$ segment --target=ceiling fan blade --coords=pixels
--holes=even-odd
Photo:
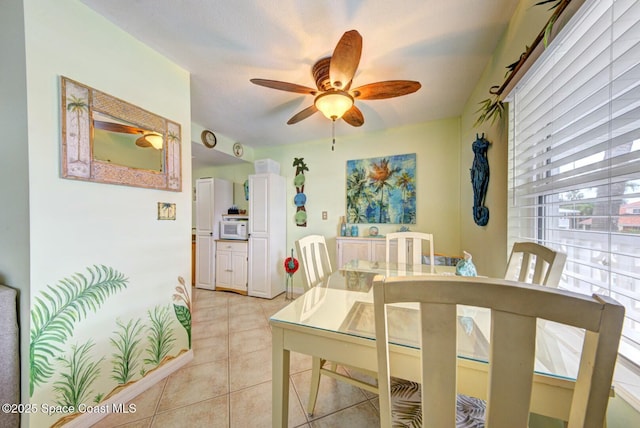
[[[342,116],[343,120],[352,126],[357,127],[364,125],[364,117],[361,111],[354,105]]]
[[[143,129],[132,126],[125,125],[113,122],[108,122],[104,121],[94,120],[94,128],[108,131],[112,132],[132,134],[143,134],[148,131]]]
[[[385,81],[373,83],[361,86],[350,91],[354,98],[366,100],[370,100],[391,98],[406,95],[415,92],[421,88],[421,84],[417,81],[399,80],[391,80],[389,81]]]
[[[310,106],[299,112],[292,117],[291,117],[287,123],[289,125],[297,123],[307,118],[318,111],[315,105],[315,104]]]
[[[335,89],[343,89],[348,87],[358,67],[362,50],[362,36],[355,30],[350,30],[343,35],[336,47],[331,58],[330,67],[329,71],[331,84]]]
[[[251,82],[257,85],[279,90],[290,92],[313,95],[317,94],[317,90],[311,88],[296,84],[274,80],[262,79],[255,78],[250,80]]]
[[[136,145],[140,147],[145,148],[152,147],[151,143],[148,142],[144,137],[145,136],[140,136],[135,142]]]

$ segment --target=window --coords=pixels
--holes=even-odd
[[[620,354],[640,367],[640,2],[633,0],[587,0],[580,9],[509,95],[509,242],[528,240],[567,252],[568,258],[560,287],[587,294],[595,293],[609,295],[627,307]]]

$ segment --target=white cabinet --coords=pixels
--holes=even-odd
[[[284,292],[286,279],[283,263],[286,257],[286,185],[284,177],[270,173],[268,174],[258,174],[249,176],[249,257],[248,294],[255,297],[272,298]]]
[[[195,284],[197,288],[215,289],[215,241],[219,236],[219,222],[222,216],[233,203],[233,192],[232,183],[225,180],[210,178],[197,179],[195,184],[196,192],[196,249]]]
[[[373,261],[386,261],[386,239],[382,238],[371,238],[371,256]],[[390,242],[390,262],[397,262],[397,242]]]
[[[215,253],[214,255],[215,245],[212,236],[196,234],[196,287],[201,288],[214,289],[214,283]]]
[[[248,286],[247,277],[247,261],[248,253],[247,251],[248,245],[247,241],[238,241],[218,240],[216,243],[216,289],[221,290],[232,291],[246,295]]]
[[[384,262],[386,259],[386,238],[347,237],[336,237],[337,253],[337,268],[339,269],[345,264],[352,260],[359,260],[380,261]],[[392,241],[390,249],[390,261],[397,262],[397,243]]]

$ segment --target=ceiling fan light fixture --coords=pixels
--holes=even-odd
[[[341,118],[353,105],[354,103],[353,97],[345,91],[337,90],[333,90],[322,93],[316,97],[314,103],[317,109],[326,117],[334,121]]]
[[[153,148],[157,150],[161,150],[163,146],[163,136],[159,134],[152,133],[150,134],[144,134],[143,139],[147,141]]]

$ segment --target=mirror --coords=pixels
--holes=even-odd
[[[177,191],[181,191],[181,130],[180,125],[114,97],[67,78],[61,76],[62,110],[62,176],[66,178]]]
[[[165,135],[139,127],[134,124],[94,111],[92,116],[93,128],[93,159],[128,167],[162,172],[164,167],[163,162],[162,151]]]
[[[245,191],[246,191],[244,183],[240,183],[234,182],[233,185],[233,203],[239,210],[243,210],[248,211],[248,200],[246,199],[246,195]]]

